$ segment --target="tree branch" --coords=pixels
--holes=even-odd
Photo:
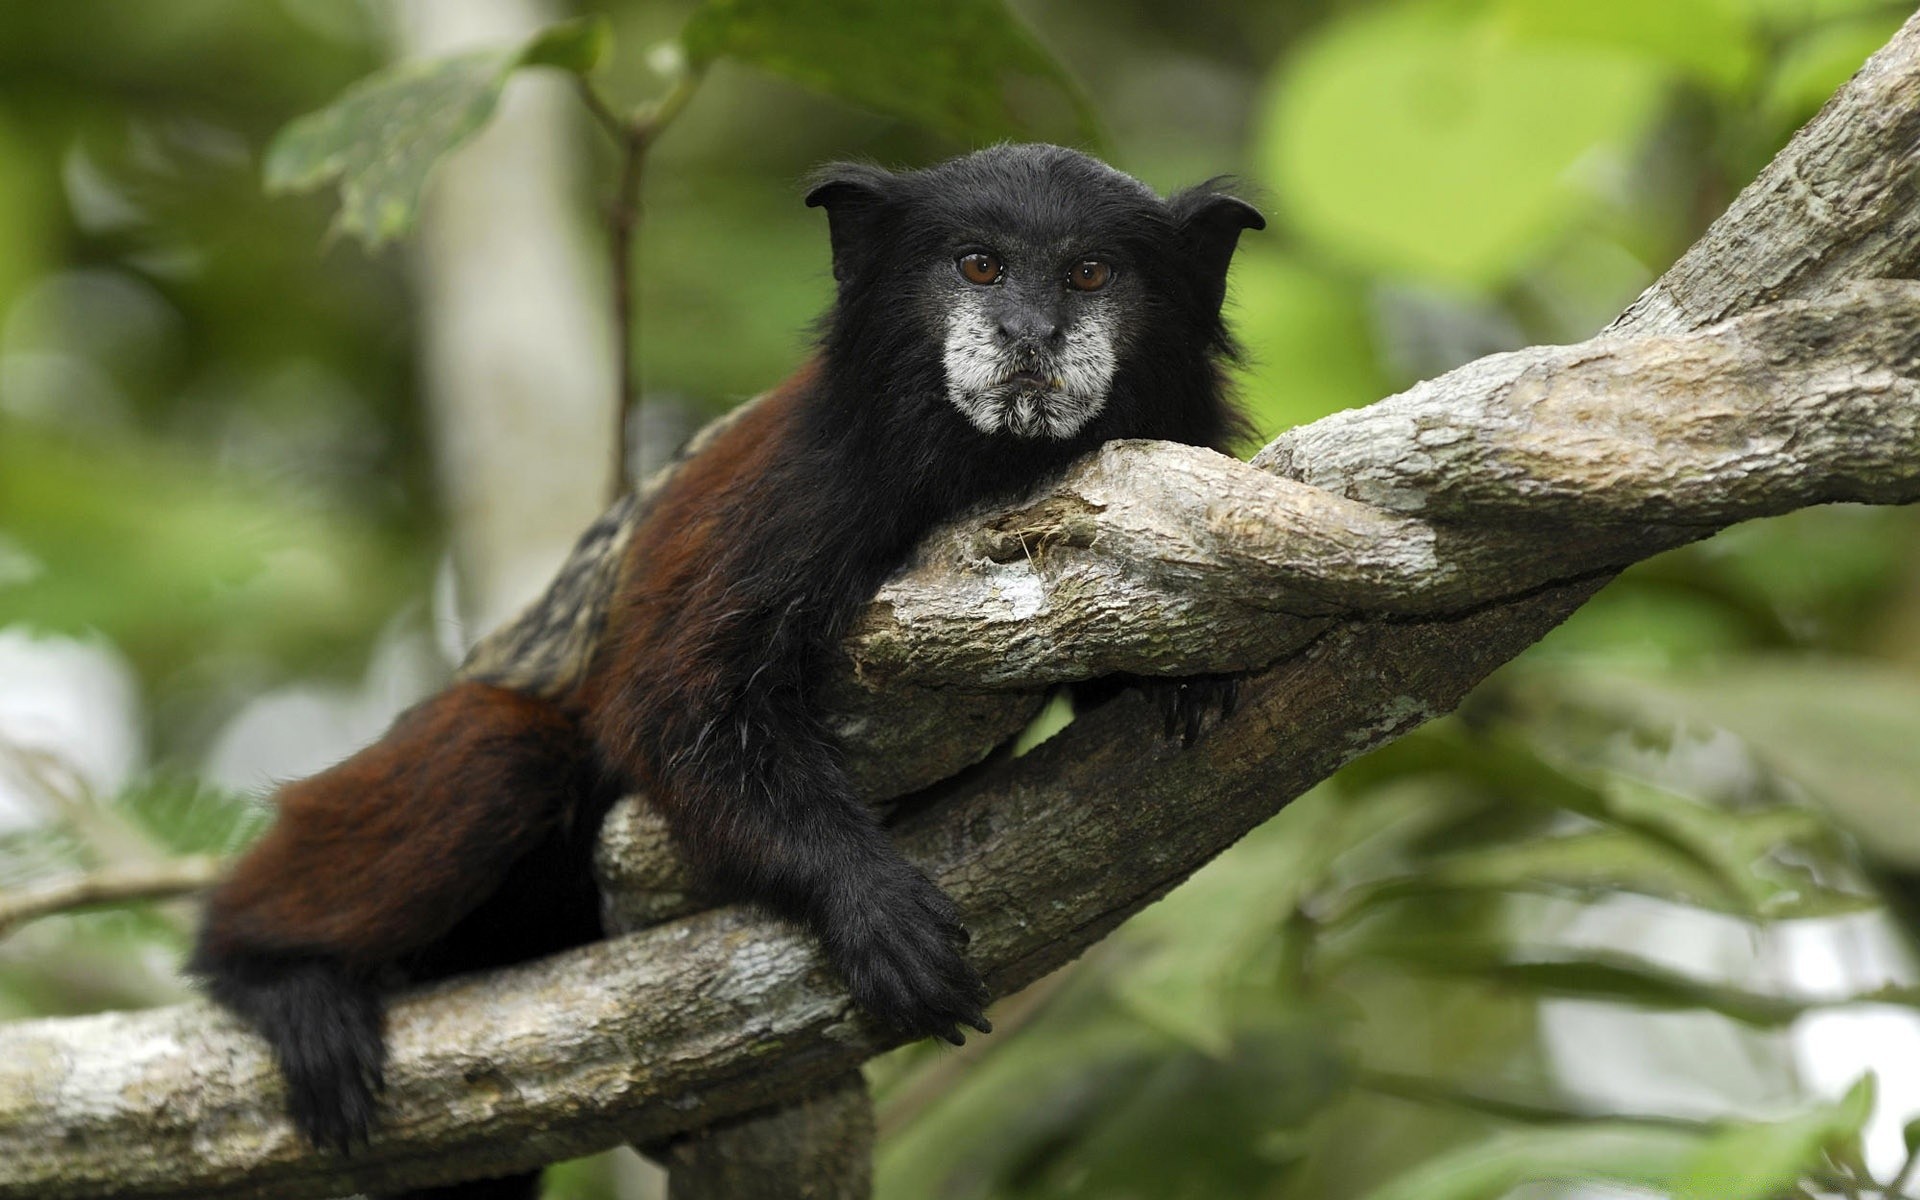
[[[1187,752],[1158,742],[1146,704],[1130,696],[1090,714],[1033,752],[949,782],[898,827],[903,846],[955,896],[974,931],[973,958],[1001,994],[1068,960],[1345,761],[1454,706],[1472,685],[1562,620],[1626,561],[1738,519],[1829,499],[1914,500],[1918,299],[1911,284],[1840,285],[1906,268],[1920,249],[1912,196],[1920,141],[1920,18],[1914,19],[1788,148],[1690,254],[1599,341],[1484,360],[1386,402],[1288,433],[1247,467],[1172,447],[1112,446],[1041,496],[941,533],[868,611],[833,695],[852,762],[876,799],[950,775],[1032,705],[1038,683],[1119,668],[1179,673],[1283,660],[1248,682],[1239,714]],[[732,908],[701,912],[553,959],[403,997],[394,1005],[387,1117],[372,1147],[349,1161],[312,1153],[280,1117],[280,1089],[261,1044],[204,1004],[0,1028],[0,1196],[305,1196],[437,1182],[520,1168],[626,1141],[653,1143],[826,1084],[890,1042],[856,1015],[806,936]],[[481,651],[470,671],[540,689],[567,677],[596,629],[608,548],[645,508],[644,495],[612,513],[558,582],[554,596]],[[684,886],[654,865],[658,827],[628,807],[610,819],[603,862],[615,887]],[[1695,337],[1692,332],[1779,299],[1790,300]]]
[[[228,864],[209,856],[191,856],[152,864],[100,870],[48,881],[0,894],[0,939],[16,926],[36,918],[88,906],[146,900],[170,899],[197,892],[215,883]]]

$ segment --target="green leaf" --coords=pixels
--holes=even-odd
[[[513,52],[494,50],[396,66],[353,85],[331,106],[293,121],[275,137],[264,159],[265,184],[270,191],[299,191],[337,181],[341,206],[333,227],[373,249],[405,235],[414,227],[426,178],[442,157],[475,134],[490,117],[517,57]]]
[[[1500,0],[1497,13],[1504,28],[1531,40],[1571,42],[1592,49],[1607,48],[1669,66],[1726,93],[1736,93],[1756,71],[1760,56],[1747,0],[1611,0],[1603,4],[1567,3],[1563,0]]]
[[[1378,946],[1373,952],[1436,974],[1464,976],[1531,994],[1613,1002],[1662,1011],[1702,1009],[1760,1028],[1777,1028],[1791,1023],[1814,1005],[1810,1002],[1787,999],[1697,980],[1624,954],[1594,951],[1574,955],[1549,950],[1525,957],[1435,945]]]
[[[1705,1010],[1757,1028],[1782,1028],[1812,1011],[1858,1004],[1878,1004],[1920,1007],[1920,990],[1892,985],[1846,997],[1812,999],[1774,995],[1696,979],[1629,955],[1604,951],[1569,953],[1560,950],[1512,951],[1480,945],[1440,944],[1430,939],[1420,942],[1374,943],[1354,952],[1391,960],[1432,975],[1463,977],[1535,995],[1614,1002],[1659,1011]]]
[[[1507,1133],[1434,1157],[1366,1195],[1362,1200],[1498,1200],[1519,1185],[1536,1180],[1603,1180],[1652,1188],[1662,1187],[1698,1150],[1700,1138],[1685,1132],[1648,1125],[1596,1122],[1578,1127],[1526,1130]]]
[[[507,81],[518,67],[551,66],[584,75],[606,56],[611,35],[604,18],[587,18],[550,27],[519,48],[480,50],[442,58],[401,63],[351,85],[332,105],[289,122],[267,149],[263,171],[267,189],[278,192],[307,190],[337,182],[341,206],[333,227],[373,249],[407,235],[415,225],[426,180],[443,157],[475,135],[491,117]]]
[[[1734,1126],[1703,1144],[1670,1185],[1673,1200],[1768,1200],[1822,1165],[1822,1159],[1829,1151],[1841,1151],[1858,1140],[1874,1105],[1874,1076],[1869,1074],[1861,1078],[1840,1101],[1780,1122]]]
[[[1730,856],[1713,810],[1686,798],[1659,791],[1628,777],[1570,770],[1537,752],[1523,737],[1493,729],[1468,738],[1454,725],[1437,722],[1376,755],[1369,771],[1421,768],[1463,776],[1522,802],[1556,807],[1628,832],[1696,868],[1695,878],[1720,891],[1723,903],[1750,915],[1759,903],[1761,890],[1748,873],[1749,858]]]
[[[1744,0],[1760,20],[1782,29],[1798,29],[1812,27],[1820,23],[1895,7],[1886,0]]]
[[[1873,1076],[1867,1075],[1843,1099],[1780,1122],[1732,1126],[1708,1138],[1664,1126],[1606,1122],[1511,1132],[1433,1158],[1366,1196],[1363,1200],[1498,1200],[1517,1186],[1534,1181],[1599,1180],[1668,1191],[1674,1200],[1769,1200],[1819,1166],[1824,1153],[1841,1152],[1858,1139],[1873,1106]]]
[[[596,14],[550,26],[535,36],[520,53],[519,65],[529,67],[551,67],[582,76],[590,74],[606,61],[612,49],[612,30],[610,21],[603,15]]]
[[[1798,122],[1813,114],[1875,52],[1887,43],[1908,14],[1884,12],[1820,29],[1789,43],[1765,88],[1760,109],[1779,123]]]
[[[1285,1021],[1242,1027],[1225,1059],[1200,1054],[1106,1005],[1074,1006],[1064,993],[1037,1022],[1013,1034],[1015,1040],[993,1044],[957,1078],[946,1082],[925,1112],[883,1139],[876,1160],[876,1196],[1000,1198],[1238,1197],[1266,1194],[1279,1160],[1299,1151],[1286,1135],[1326,1108],[1340,1091],[1335,1042],[1322,1025]],[[895,1092],[879,1099],[882,1126],[897,1126]],[[909,1079],[906,1090],[925,1092],[924,1082]]]
[[[1030,136],[1046,108],[1064,106],[1076,135],[1089,144],[1099,144],[1098,124],[1079,86],[1000,0],[707,0],[690,18],[681,36],[689,64],[697,70],[726,57],[879,112],[909,119],[960,141],[983,141]]]
[[[1779,920],[1835,916],[1871,909],[1875,902],[1868,896],[1836,891],[1799,866],[1774,860],[1778,849],[1823,840],[1828,830],[1817,814],[1793,807],[1746,813],[1715,813],[1723,853],[1737,865],[1740,888],[1730,891],[1720,874],[1704,871],[1698,863],[1631,831],[1604,830],[1500,844],[1456,852],[1428,862],[1413,874],[1376,884],[1358,903],[1365,904],[1442,890],[1476,889],[1519,891],[1630,892],[1737,916]]]
[[[238,853],[263,834],[275,815],[271,806],[186,776],[158,771],[128,784],[114,800],[115,807],[158,846],[175,855],[210,854],[225,856]]]
[[[1260,140],[1267,178],[1276,188],[1293,223],[1315,241],[1360,267],[1486,288],[1506,280],[1591,202],[1575,167],[1603,149],[1623,147],[1656,111],[1664,72],[1654,63],[1609,49],[1517,37],[1487,19],[1462,18],[1457,8],[1404,3],[1335,20],[1286,66],[1270,95]]]
[[[1281,431],[1343,409],[1360,406],[1392,390],[1379,368],[1366,294],[1354,279],[1319,267],[1273,243],[1246,239],[1235,256],[1229,291],[1229,314],[1237,336],[1247,352],[1239,369],[1239,389],[1261,442]]]
[[[1716,726],[1741,737],[1760,760],[1808,788],[1879,860],[1920,868],[1920,738],[1920,682],[1907,672],[1861,663],[1816,659],[1755,660],[1671,677],[1589,669],[1576,672],[1563,689],[1599,705],[1628,712],[1641,721]]]

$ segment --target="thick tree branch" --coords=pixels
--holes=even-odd
[[[651,1144],[839,1076],[893,1040],[855,1015],[808,936],[728,907],[488,977],[445,985],[401,1000],[390,1017],[393,1052],[385,1124],[371,1149],[349,1161],[311,1153],[278,1114],[279,1085],[263,1047],[233,1022],[202,1006],[13,1025],[0,1042],[0,1196],[312,1196],[512,1170],[625,1141]],[[1491,611],[1459,622],[1344,627],[1253,685],[1229,732],[1186,751],[1140,736],[1153,717],[1136,697],[1107,706],[1023,759],[1012,777],[975,780],[900,829],[903,846],[957,898],[974,932],[973,954],[997,992],[1013,991],[1069,959],[1353,754],[1449,708],[1479,677],[1542,633]]]
[[[876,798],[949,775],[1031,705],[1036,683],[1119,668],[1173,672],[1283,660],[1250,682],[1241,714],[1186,753],[1155,741],[1145,704],[1129,697],[1092,713],[1033,753],[948,783],[900,826],[903,844],[957,898],[975,932],[974,958],[1001,992],[1063,963],[1342,763],[1454,705],[1471,685],[1562,620],[1623,562],[1734,520],[1837,497],[1915,500],[1916,295],[1909,285],[1841,285],[1906,269],[1920,248],[1911,184],[1920,151],[1920,19],[1915,20],[1821,113],[1688,256],[1600,341],[1478,362],[1390,401],[1287,434],[1248,468],[1167,447],[1113,446],[1044,495],[937,537],[867,615],[835,694],[850,752]],[[279,1115],[280,1089],[259,1043],[203,1005],[0,1028],[0,1196],[314,1196],[515,1169],[624,1141],[651,1143],[818,1087],[888,1044],[886,1035],[856,1017],[806,937],[735,909],[704,912],[551,960],[405,997],[395,1007],[388,1119],[367,1154],[345,1162],[308,1151]],[[564,675],[592,634],[593,564],[574,563],[573,609],[538,612],[514,627],[524,659],[503,650],[475,663],[535,687]],[[631,811],[610,823],[607,868],[624,888],[650,882],[658,831]],[[896,754],[905,768],[874,771],[876,754]],[[1677,336],[1753,312],[1710,335]]]

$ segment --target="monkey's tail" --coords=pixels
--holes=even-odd
[[[590,748],[574,717],[556,704],[490,685],[463,681],[406,712],[382,739],[323,773],[281,788],[276,823],[212,895],[189,968],[205,980],[207,993],[265,1037],[288,1086],[288,1114],[315,1145],[345,1151],[368,1137],[384,1081],[381,986],[397,977],[426,978],[525,957],[593,936],[598,921],[585,856],[595,822],[581,819],[598,791]]]
[[[370,980],[357,977],[335,958],[239,954],[211,960],[204,950],[195,956],[191,968],[205,976],[208,994],[259,1032],[269,1045],[286,1083],[288,1115],[314,1145],[344,1154],[369,1137],[374,1117],[376,1095],[384,1089],[385,1052],[380,996]]]

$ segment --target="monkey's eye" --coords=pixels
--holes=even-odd
[[[1098,260],[1083,260],[1072,267],[1068,273],[1068,283],[1077,290],[1090,292],[1102,289],[1112,280],[1113,270],[1109,264]]]
[[[1003,273],[1003,265],[997,257],[985,252],[972,252],[958,259],[958,267],[965,280],[978,285],[988,285],[997,282]]]

